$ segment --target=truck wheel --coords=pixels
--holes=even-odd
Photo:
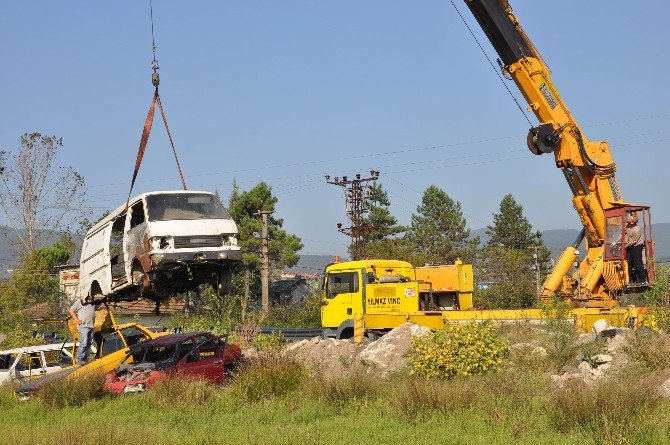
[[[131,274],[132,282],[133,284],[137,284],[137,285],[141,284],[141,283],[144,278],[145,274],[141,264],[137,261],[135,261],[132,266]]]
[[[89,295],[89,299],[91,303],[95,303],[100,301],[104,298],[104,294],[102,292],[98,283],[94,282],[91,287]]]
[[[232,271],[226,267],[221,269],[218,275],[217,280],[216,286],[217,290],[217,294],[220,296],[224,296],[229,294],[231,286],[232,278]]]

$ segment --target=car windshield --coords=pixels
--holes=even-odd
[[[150,221],[188,220],[209,219],[229,219],[230,217],[217,197],[211,194],[192,194],[181,193],[179,194],[159,194],[147,196],[147,203],[148,217]]]
[[[176,345],[170,345],[166,346],[159,346],[148,349],[145,353],[143,361],[151,363],[158,363],[166,361],[172,359],[175,353],[176,349]]]

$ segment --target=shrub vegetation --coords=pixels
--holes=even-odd
[[[508,350],[507,341],[497,335],[496,328],[490,323],[473,323],[447,323],[443,329],[412,340],[415,350],[415,355],[411,358],[412,368],[412,373],[427,377],[447,378],[457,376],[466,376],[484,373],[500,369]]]

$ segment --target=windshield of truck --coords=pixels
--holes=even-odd
[[[358,293],[358,272],[334,272],[328,274],[327,291],[326,298],[333,298],[340,294],[351,293]]]
[[[191,220],[206,219],[229,219],[230,217],[217,197],[211,194],[187,194],[160,194],[147,196],[147,206],[149,221]]]

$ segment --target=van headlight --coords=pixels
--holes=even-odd
[[[174,242],[173,237],[163,236],[165,237],[153,237],[149,239],[152,250],[163,250],[174,247]]]
[[[223,235],[223,244],[226,246],[233,246],[237,245],[237,240],[236,236],[232,235]]]

